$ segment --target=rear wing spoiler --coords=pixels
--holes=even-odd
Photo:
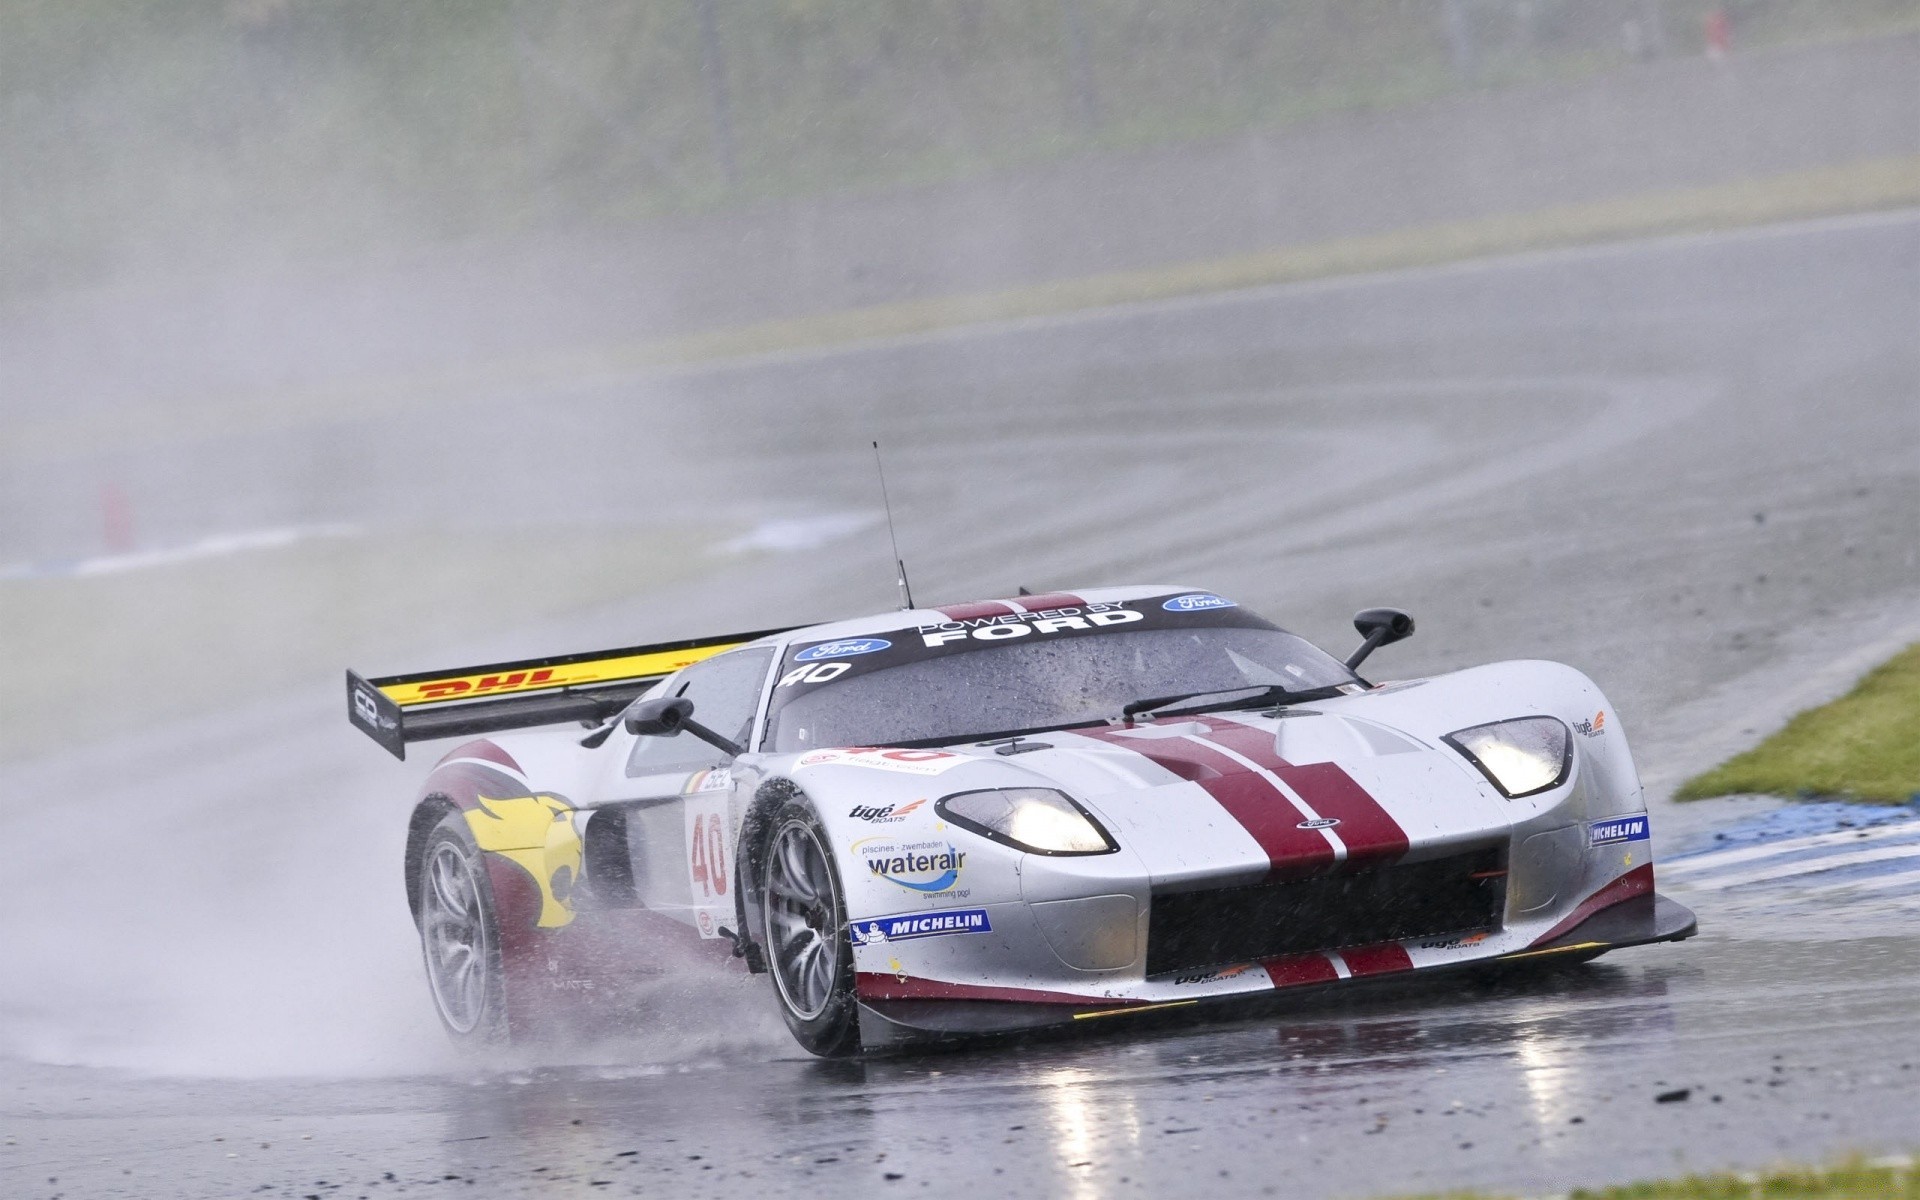
[[[346,674],[349,721],[403,761],[406,743],[577,721],[593,725],[610,719],[648,687],[685,666],[759,639],[791,631],[791,627],[723,636],[413,674],[366,678],[350,670]]]

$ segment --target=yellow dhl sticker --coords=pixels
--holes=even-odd
[[[743,643],[733,643],[689,649],[626,655],[550,667],[481,673],[381,686],[380,691],[402,708],[440,701],[459,700],[665,675]]]

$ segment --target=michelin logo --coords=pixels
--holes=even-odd
[[[991,926],[987,911],[983,909],[968,909],[905,914],[853,922],[851,929],[855,944],[870,945],[885,942],[946,935],[991,932]]]
[[[1599,846],[1649,840],[1650,832],[1647,814],[1596,821],[1590,824],[1590,846]]]
[[[793,662],[814,662],[822,660],[868,654],[891,648],[892,642],[882,638],[855,638],[825,642],[806,647],[793,656]]]
[[[1207,593],[1197,593],[1174,597],[1163,602],[1162,609],[1172,612],[1189,612],[1237,607],[1236,603],[1220,596]]]

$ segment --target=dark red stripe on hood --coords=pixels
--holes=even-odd
[[[1292,765],[1278,755],[1274,733],[1227,720],[1211,720],[1209,738],[1267,769],[1295,791],[1320,817],[1339,820],[1333,830],[1348,848],[1348,865],[1371,865],[1400,858],[1410,847],[1407,833],[1363,787],[1334,762]]]
[[[1198,783],[1252,836],[1268,856],[1272,873],[1307,874],[1333,865],[1334,855],[1330,842],[1318,831],[1298,828],[1303,819],[1295,805],[1265,779],[1217,749],[1187,737],[1147,738],[1127,736],[1117,731],[1096,729],[1078,731],[1104,742],[1138,753],[1182,778]]]

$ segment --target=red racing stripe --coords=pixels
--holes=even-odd
[[[1114,730],[1088,729],[1075,731],[1137,753],[1181,777],[1200,784],[1257,842],[1270,860],[1270,876],[1307,874],[1324,870],[1334,863],[1333,847],[1319,831],[1298,828],[1303,818],[1293,804],[1267,781],[1217,749],[1188,737],[1156,738],[1128,737]]]
[[[1263,961],[1262,965],[1269,975],[1275,989],[1335,981],[1339,976],[1329,957],[1322,953],[1294,955]]]
[[[1083,607],[1086,603],[1080,596],[1066,593],[1049,593],[1040,595],[1031,595],[1015,597],[1010,602],[1029,612],[1040,612],[1069,607]]]
[[[1400,943],[1394,942],[1370,946],[1342,949],[1337,952],[1346,963],[1352,975],[1356,977],[1411,970],[1413,965],[1410,955]]]
[[[518,763],[504,750],[490,740],[482,739],[461,745],[443,757],[442,761],[463,758],[477,759],[496,763],[519,773],[525,774]]]
[[[1109,1007],[1118,1007],[1146,1003],[1139,999],[1080,995],[1051,991],[955,983],[911,977],[903,981],[891,974],[876,972],[860,972],[856,974],[855,991],[860,998],[874,1000],[924,999],[947,1000],[984,1000]]]
[[[1211,730],[1208,738],[1273,772],[1321,817],[1340,821],[1334,831],[1348,848],[1347,869],[1398,859],[1409,849],[1409,835],[1363,787],[1334,762],[1292,765],[1277,755],[1275,737],[1271,732],[1235,722],[1217,719],[1206,722]]]
[[[1627,872],[1599,890],[1579,905],[1564,919],[1533,942],[1531,946],[1538,946],[1551,941],[1565,934],[1598,911],[1641,895],[1651,894],[1654,890],[1653,863],[1646,863]]]
[[[1042,595],[1031,595],[1006,599],[986,600],[935,607],[951,621],[966,621],[998,616],[1042,612],[1071,607],[1083,607],[1086,603],[1080,596],[1066,593],[1050,593]]]
[[[940,612],[951,621],[965,621],[997,616],[1013,615],[1018,611],[1010,604],[1004,601],[991,600],[936,607],[936,611]]]

